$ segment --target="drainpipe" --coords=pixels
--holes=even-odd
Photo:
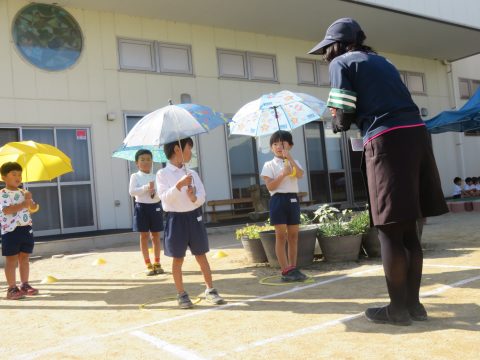
[[[452,63],[446,60],[443,60],[442,63],[447,66],[447,73],[449,93],[450,107],[456,109],[460,108],[457,102],[457,98],[459,98],[459,93],[456,92],[457,88],[455,84]],[[457,158],[457,172],[463,179],[466,177],[465,164],[465,159],[463,143],[464,135],[461,131],[456,134],[456,142],[455,142]]]

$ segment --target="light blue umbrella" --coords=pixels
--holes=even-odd
[[[227,123],[231,120],[223,114],[215,111],[208,107],[196,104],[179,104],[177,105],[169,105],[148,114],[141,119],[129,132],[123,142],[123,145],[127,147],[138,146],[158,146],[192,136],[207,132],[217,127]]]
[[[168,160],[162,148],[158,146],[137,146],[127,147],[122,144],[112,155],[112,157],[123,159],[131,161],[135,161],[135,155],[137,151],[143,149],[151,151],[153,156],[153,161],[159,163],[167,162]]]
[[[260,98],[246,104],[234,115],[230,127],[230,134],[257,136],[262,136],[271,134],[279,130],[283,130],[290,131],[309,122],[322,119],[327,106],[325,102],[308,94],[302,93],[296,93],[285,90],[277,93],[272,93],[261,96]]]

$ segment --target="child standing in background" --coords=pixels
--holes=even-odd
[[[25,191],[18,188],[22,182],[22,169],[21,165],[15,162],[7,162],[1,166],[0,171],[2,179],[5,183],[5,188],[0,190],[0,207],[1,215],[0,219],[2,244],[2,256],[5,256],[5,274],[8,287],[6,298],[10,300],[17,300],[25,297],[25,295],[32,296],[38,294],[38,290],[32,287],[29,283],[29,257],[33,250],[34,244],[32,225],[32,221],[29,210],[35,208],[35,204],[29,191]],[[16,269],[18,263],[21,283],[19,289],[16,284]]]
[[[299,190],[297,180],[303,176],[303,170],[298,163],[292,157],[289,151],[293,146],[292,135],[286,131],[280,130],[271,135],[270,142],[270,146],[274,156],[272,160],[265,163],[261,173],[261,175],[266,184],[271,196],[269,208],[270,208],[270,224],[274,225],[276,238],[275,250],[278,261],[281,267],[281,280],[285,282],[302,281],[306,280],[306,275],[296,268],[297,257],[298,235],[300,220],[300,207],[297,194]],[[288,257],[285,247],[288,242]]]
[[[133,223],[133,231],[140,232],[140,248],[147,268],[146,275],[149,276],[165,273],[160,264],[160,233],[163,229],[163,220],[162,209],[159,195],[155,188],[155,174],[152,173],[153,159],[152,153],[148,150],[142,149],[135,154],[135,162],[139,171],[131,175],[129,187],[129,194],[135,197],[135,203]],[[151,262],[148,247],[150,235],[152,240],[154,256],[155,257],[153,266]]]

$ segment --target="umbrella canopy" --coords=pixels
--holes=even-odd
[[[19,163],[23,169],[22,177],[24,182],[47,181],[66,173],[73,171],[70,158],[61,151],[55,147],[47,144],[38,143],[33,141],[22,141],[20,142],[11,142],[6,144],[0,148],[0,163],[13,162]]]
[[[143,149],[151,151],[153,156],[153,161],[158,163],[167,162],[168,160],[162,148],[158,146],[148,146],[150,145],[142,146],[137,146],[127,147],[122,144],[112,155],[112,157],[123,159],[131,161],[135,161],[135,155],[137,151]]]
[[[462,108],[456,111],[444,111],[431,119],[425,122],[427,129],[432,133],[441,133],[450,131],[457,132],[463,132],[473,130],[480,129],[480,87]]]
[[[286,130],[288,131],[301,126],[309,122],[321,119],[327,107],[325,102],[305,93],[295,93],[286,90],[276,93],[272,93],[261,96],[260,98],[246,104],[234,115],[230,127],[230,133],[233,134],[255,136],[262,136],[271,134],[279,130]]]
[[[148,114],[141,119],[129,132],[123,142],[124,146],[130,147],[135,146],[158,146],[209,131],[221,125],[228,123],[229,119],[224,115],[214,111],[208,107],[196,104],[180,104],[176,105],[169,105]]]

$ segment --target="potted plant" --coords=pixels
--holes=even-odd
[[[304,267],[313,264],[317,232],[317,225],[312,224],[312,220],[307,215],[302,213],[300,217],[301,222],[300,224],[298,236],[297,261],[296,265],[299,267]],[[273,267],[279,267],[279,265],[275,250],[275,244],[276,240],[274,227],[269,225],[269,218],[266,222],[271,229],[269,230],[260,231],[259,235],[269,263]],[[287,243],[287,251],[288,249],[288,241]]]
[[[260,240],[259,232],[273,229],[272,226],[261,225],[251,224],[253,225],[246,224],[244,227],[236,229],[235,233],[237,240],[240,240],[246,252],[249,262],[254,263],[262,263],[267,262],[267,257],[264,249],[262,244]]]
[[[351,261],[357,260],[362,242],[362,236],[368,229],[369,223],[365,224],[365,216],[361,213],[355,213],[351,210],[344,210],[340,212],[337,208],[325,204],[318,208],[314,213],[314,221],[318,222],[318,233],[319,244],[326,261],[332,262]]]

